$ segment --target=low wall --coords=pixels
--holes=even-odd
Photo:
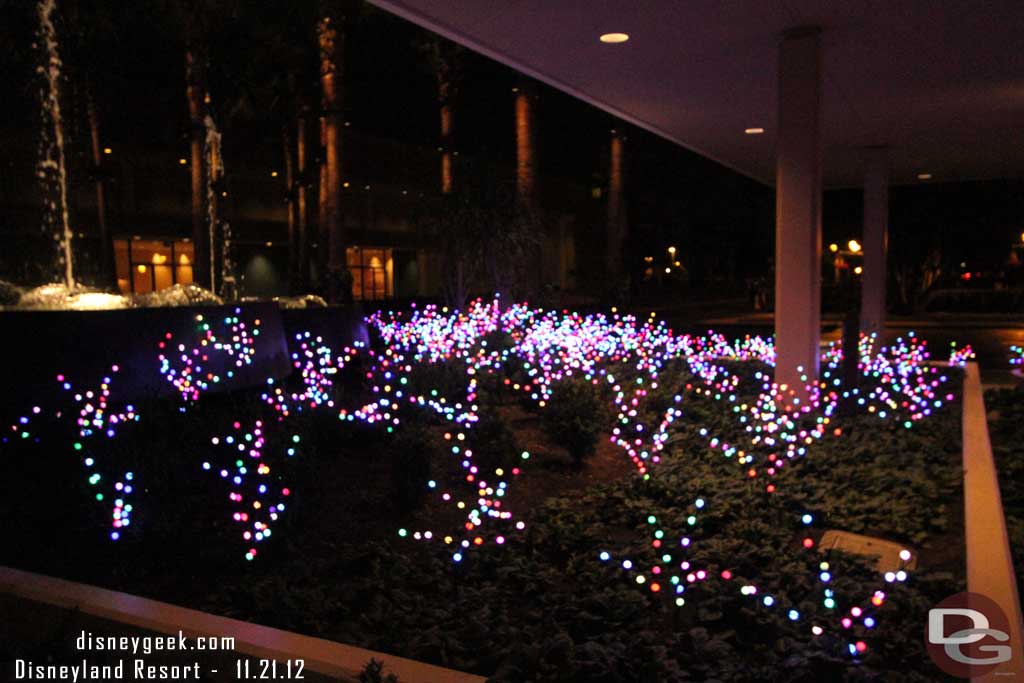
[[[211,390],[227,390],[261,384],[269,377],[282,378],[290,372],[287,342],[298,332],[311,330],[337,346],[367,337],[361,309],[336,307],[281,311],[274,302],[216,306],[145,308],[102,311],[0,311],[0,337],[6,350],[0,372],[6,390],[0,394],[0,410],[23,411],[34,405],[48,405],[61,391],[56,375],[64,375],[76,390],[96,387],[114,363],[119,366],[114,387],[118,397],[128,400],[173,396],[175,389],[159,372],[158,343],[170,332],[176,342],[189,343],[197,338],[197,314],[212,322],[215,334],[223,318],[236,315],[250,328],[259,319],[259,335],[255,340],[252,364],[231,370],[235,371],[234,379],[216,386]],[[221,375],[233,361],[225,354],[210,354],[208,369]]]
[[[1013,680],[1024,673],[1024,626],[999,486],[998,477],[988,432],[988,424],[978,366],[974,362],[966,364],[964,384],[962,433],[963,451],[965,527],[967,558],[967,587],[970,592],[981,594],[996,602],[1005,612],[1010,624],[1011,659],[983,675],[971,679],[977,683],[1001,680]]]
[[[221,681],[269,678],[292,679],[301,665],[302,680],[311,683],[331,681],[354,683],[370,658],[383,662],[385,674],[394,673],[401,683],[483,683],[481,677],[394,656],[193,610],[110,590],[0,566],[0,659],[4,680],[15,680],[15,659],[30,660],[36,665],[54,664],[112,666],[123,660],[124,680],[156,680],[160,675],[133,676],[138,659],[146,666],[199,666],[200,680]],[[78,650],[76,640],[83,631],[94,636],[138,637],[183,634],[195,646],[195,637],[233,638],[233,648],[216,651],[185,651],[141,653]],[[272,677],[269,660],[275,661]]]
[[[362,306],[357,303],[350,307],[339,307],[331,306],[324,308],[284,309],[280,311],[287,339],[292,341],[297,333],[309,332],[314,336],[321,336],[327,342],[335,347],[356,341],[369,342],[369,337],[367,327],[364,321],[364,312]]]

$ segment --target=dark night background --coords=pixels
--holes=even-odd
[[[212,111],[224,136],[227,177],[237,241],[257,250],[266,241],[283,239],[284,224],[270,214],[283,203],[284,189],[269,173],[282,167],[281,126],[295,108],[285,93],[288,80],[312,102],[317,96],[314,33],[315,3],[149,2],[81,2],[62,4],[58,27],[65,70],[63,101],[72,189],[72,223],[86,254],[95,223],[87,198],[91,184],[84,82],[92,85],[101,121],[103,144],[113,149],[111,228],[118,235],[150,230],[170,234],[186,229],[189,179],[175,163],[188,152],[188,120],[184,93],[183,26],[194,21],[209,43],[209,87]],[[643,270],[642,258],[676,244],[689,274],[689,295],[704,296],[708,290],[742,292],[744,281],[769,275],[773,251],[773,190],[646,132],[627,126],[627,261],[636,275]],[[436,84],[417,47],[425,38],[424,30],[369,6],[362,7],[346,41],[343,81],[344,116],[352,136],[371,141],[368,154],[343,152],[343,174],[354,186],[375,185],[430,192],[437,186],[437,167],[429,158],[439,139]],[[1009,180],[945,185],[938,182],[892,188],[890,240],[894,267],[937,250],[946,281],[959,283],[960,265],[999,278],[1024,227],[1024,183]],[[0,130],[4,154],[0,176],[0,278],[34,285],[46,278],[25,265],[25,255],[48,247],[38,228],[40,199],[34,171],[39,130],[40,51],[34,46],[35,4],[3,1],[0,5],[0,38],[6,47],[0,86],[7,95]],[[538,83],[538,160],[546,204],[576,216],[581,289],[598,275],[587,275],[589,225],[600,231],[602,208],[593,191],[607,183],[608,130],[621,124],[606,114]],[[515,160],[512,90],[520,80],[515,71],[466,51],[455,107],[455,147],[468,164],[485,164],[491,173],[512,176]],[[824,208],[824,245],[857,237],[860,230],[860,191],[853,189],[826,192]]]

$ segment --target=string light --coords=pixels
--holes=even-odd
[[[438,443],[460,467],[459,476],[422,482],[425,490],[442,508],[459,512],[456,528],[431,528],[435,522],[397,530],[400,538],[444,544],[454,563],[464,563],[472,550],[508,545],[526,526],[508,503],[508,493],[530,464],[530,453],[524,450],[514,462],[484,467],[487,444],[472,438],[481,417],[477,391],[481,378],[494,378],[502,389],[543,407],[558,399],[561,383],[570,378],[590,383],[611,408],[606,438],[631,461],[640,480],[650,481],[688,401],[703,400],[723,403],[745,436],[738,441],[703,427],[697,434],[708,446],[738,464],[737,473],[769,495],[778,496],[777,474],[803,458],[826,436],[842,434],[832,421],[840,402],[851,401],[860,411],[910,427],[954,398],[937,366],[929,364],[926,344],[912,334],[876,351],[876,337],[863,335],[858,348],[861,388],[847,390],[841,381],[843,348],[832,343],[821,353],[821,380],[809,381],[800,401],[794,388],[774,384],[769,372],[753,372],[755,398],[729,364],[753,361],[773,368],[777,356],[771,339],[750,336],[731,342],[720,334],[676,335],[653,315],[643,319],[621,313],[584,315],[568,311],[543,311],[521,303],[504,307],[495,301],[474,300],[463,312],[431,305],[403,313],[377,311],[366,319],[382,342],[372,348],[359,342],[336,350],[306,331],[290,339],[291,376],[282,381],[267,378],[262,396],[265,415],[234,420],[226,433],[210,438],[211,451],[201,468],[225,482],[248,560],[255,559],[293,494],[282,472],[301,446],[301,435],[289,425],[295,416],[309,410],[331,410],[342,425],[357,422],[394,432],[410,412],[425,412],[443,421]],[[791,522],[802,531],[791,552],[806,554],[816,593],[812,602],[824,606],[827,614],[812,614],[750,577],[739,577],[725,559],[695,562],[705,516],[715,514],[712,497],[702,494],[679,519],[662,520],[654,513],[645,516],[655,560],[616,556],[614,547],[599,551],[596,559],[629,573],[635,586],[684,606],[683,593],[696,584],[713,584],[755,599],[763,609],[779,609],[793,623],[812,619],[811,632],[816,636],[837,619],[840,628],[872,628],[886,595],[878,590],[860,605],[842,612],[831,588],[837,569],[821,559],[815,540],[813,511],[798,512]],[[231,314],[210,320],[196,314],[194,335],[183,341],[166,332],[158,345],[158,370],[187,404],[253,361],[261,321],[243,319],[240,307]],[[99,391],[73,395],[81,408],[76,446],[96,487],[107,481],[82,443],[98,431],[112,436],[121,424],[139,419],[131,405],[114,410],[107,404],[109,377]],[[98,501],[109,495],[114,502],[112,539],[131,521],[132,472],[112,479],[112,491],[97,491]],[[366,388],[368,398],[344,405],[335,383],[348,372]],[[651,418],[650,397],[681,372],[689,378]],[[429,386],[430,368],[453,369],[454,386]],[[881,577],[887,585],[906,581],[910,551],[900,552],[902,567]],[[974,352],[953,345],[948,365],[962,366]],[[31,415],[12,426],[12,435],[28,435]],[[865,652],[864,641],[851,642],[853,656]],[[69,393],[72,385],[58,377]]]

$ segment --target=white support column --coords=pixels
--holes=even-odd
[[[862,296],[860,326],[862,332],[866,334],[876,332],[881,336],[884,332],[886,308],[887,246],[889,211],[888,201],[889,183],[889,167],[888,150],[882,146],[866,149],[863,195],[863,226],[862,243],[863,253]]]
[[[775,322],[777,357],[775,381],[803,395],[805,385],[818,377],[820,335],[821,211],[821,144],[820,121],[821,95],[820,30],[816,27],[801,27],[785,32],[779,51],[778,129],[776,191]]]

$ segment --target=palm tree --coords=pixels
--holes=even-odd
[[[536,165],[536,119],[534,111],[534,105],[537,97],[532,82],[524,79],[514,89],[516,149],[516,193],[519,201],[527,210],[535,207]]]
[[[280,180],[283,184],[287,211],[289,252],[288,267],[289,289],[295,293],[307,290],[309,279],[308,244],[307,228],[310,224],[308,190],[313,181],[308,148],[308,123],[312,114],[307,103],[313,98],[317,84],[318,49],[312,39],[312,29],[319,14],[319,4],[310,0],[303,2],[274,0],[249,6],[236,20],[236,31],[246,36],[244,43],[252,49],[226,51],[217,61],[225,66],[229,92],[225,93],[229,123],[268,124],[280,137],[284,173]]]
[[[329,301],[336,303],[348,301],[351,297],[351,274],[347,271],[346,258],[347,241],[344,234],[341,210],[341,194],[342,126],[344,48],[346,35],[358,12],[358,6],[351,0],[322,0],[317,27],[317,42],[320,60],[321,112],[320,126],[324,153],[321,161],[320,208],[321,262],[326,261],[326,291]]]
[[[437,84],[440,130],[439,148],[441,152],[440,187],[442,194],[448,194],[452,192],[454,180],[454,101],[457,95],[462,75],[464,48],[433,34],[419,42],[417,46]]]
[[[113,15],[114,8],[106,4],[92,8],[83,15],[78,1],[67,4],[71,40],[66,42],[74,57],[69,62],[69,82],[82,84],[90,143],[91,175],[96,195],[96,216],[99,246],[99,283],[108,287],[116,287],[116,273],[114,269],[113,244],[109,227],[107,181],[108,172],[106,167],[101,123],[102,117],[98,100],[101,93],[109,90],[113,72],[117,69],[119,56],[116,48],[120,43],[118,33],[120,26]]]
[[[191,43],[185,52],[186,96],[189,115],[190,167],[191,179],[191,211],[194,254],[193,279],[197,284],[209,288],[213,284],[209,281],[210,257],[206,237],[206,206],[205,197],[207,180],[205,158],[205,127],[203,123],[206,111],[204,78],[205,72],[205,60],[196,43]]]
[[[213,122],[210,104],[210,65],[211,49],[217,42],[215,32],[225,24],[227,19],[238,16],[241,4],[236,0],[162,0],[159,4],[160,15],[168,19],[184,44],[185,96],[189,118],[192,239],[194,248],[193,278],[196,283],[207,288],[213,288],[213,266],[215,254],[211,252],[211,244],[216,244],[216,193],[208,192],[212,182],[222,182],[223,178],[211,177],[217,171],[211,168],[206,142],[209,122]]]
[[[522,258],[534,260],[535,267],[521,272],[520,277],[525,279],[517,283],[506,283],[501,291],[509,295],[518,283],[520,289],[527,280],[532,284],[527,289],[540,290],[543,278],[542,270],[543,258],[536,184],[537,180],[537,122],[535,108],[538,97],[534,83],[525,77],[513,88],[515,112],[516,161],[516,203],[514,209],[516,229],[509,238],[513,253],[520,253],[528,244],[532,244],[530,251],[522,254]],[[500,272],[501,268],[494,264],[490,270]]]
[[[622,130],[618,128],[611,129],[609,164],[609,183],[607,209],[606,269],[609,277],[618,279],[622,274],[622,252],[626,227],[626,217],[624,192],[625,180],[624,145],[626,138]]]
[[[310,110],[304,100],[300,100],[296,117],[296,156],[297,182],[293,185],[295,194],[296,246],[296,270],[297,284],[292,285],[297,292],[303,292],[308,289],[310,281],[309,236],[309,210],[308,189],[311,185],[311,174],[307,147],[309,135],[308,124],[311,117]]]

